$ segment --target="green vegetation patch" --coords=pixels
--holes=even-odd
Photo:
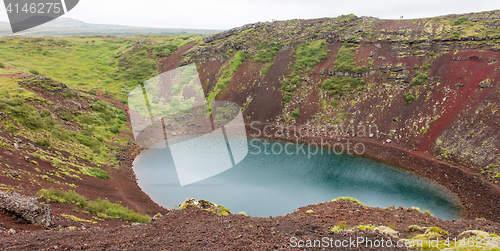
[[[357,67],[356,63],[354,61],[355,57],[354,52],[357,45],[352,43],[344,43],[335,56],[335,61],[333,67],[334,71],[342,72],[345,73],[345,72],[362,73],[369,71],[369,68],[366,66],[361,66]]]
[[[257,52],[254,59],[254,62],[269,63],[273,62],[276,56],[278,51],[282,48],[283,45],[281,43],[264,41],[257,46]]]
[[[463,17],[459,17],[455,19],[452,21],[452,25],[455,26],[461,25],[467,22],[467,17],[465,16],[461,16]]]
[[[288,103],[294,97],[294,93],[301,84],[302,80],[301,75],[309,69],[314,67],[322,61],[326,60],[328,55],[330,51],[326,50],[326,40],[319,40],[313,42],[301,44],[297,45],[294,53],[295,61],[293,64],[293,71],[285,80],[281,85],[281,89],[284,93],[283,98],[283,102]]]
[[[107,218],[114,218],[129,221],[135,222],[146,223],[150,221],[150,218],[148,216],[139,214],[130,209],[119,204],[109,202],[108,200],[97,199],[96,201],[89,200],[84,196],[80,195],[73,190],[65,191],[53,189],[41,189],[37,194],[37,196],[44,197],[50,202],[57,202],[64,203],[75,204],[90,213],[100,217]]]
[[[417,74],[415,78],[413,78],[410,84],[412,85],[410,86],[415,86],[422,85],[428,79],[428,75],[420,72],[420,73]]]
[[[344,96],[347,92],[351,92],[360,88],[365,85],[365,81],[360,78],[348,77],[343,77],[335,76],[335,77],[327,79],[324,81],[321,87],[326,90],[327,90],[329,95],[333,97],[337,96],[338,97]]]
[[[126,37],[104,36],[79,36],[59,38],[28,38],[14,37],[4,38],[0,44],[0,57],[3,63],[5,74],[29,73],[51,78],[72,87],[89,90],[96,89],[106,90],[105,94],[119,100],[125,100],[129,91],[139,84],[152,77],[157,75],[157,58],[167,56],[187,44],[197,41],[201,36],[186,35],[164,36],[144,36]]]
[[[110,176],[109,175],[107,172],[99,168],[95,167],[90,169],[91,175],[92,176],[103,179],[109,179]]]
[[[338,232],[342,230],[347,231],[348,231],[348,227],[347,227],[346,223],[342,222],[338,223],[337,225],[330,229],[330,231],[337,233]]]
[[[201,208],[199,209],[210,211],[218,215],[222,215],[225,216],[231,214],[229,210],[226,208],[220,205],[218,205],[212,202],[200,199],[201,200],[195,200],[191,198],[189,198],[179,205],[179,210],[183,210],[188,208],[190,207]]]
[[[415,98],[415,97],[411,91],[410,91],[406,93],[405,96],[406,101],[410,104],[414,102]]]
[[[326,45],[326,40],[320,40],[312,42],[301,44],[295,48],[295,52],[294,73],[298,74],[303,72],[309,68],[315,67],[317,65],[322,61],[326,60],[328,55],[331,52],[328,50],[325,51]]]
[[[209,101],[215,101],[215,98],[220,91],[228,84],[230,83],[231,79],[238,68],[242,65],[244,61],[250,57],[250,55],[248,51],[241,50],[237,52],[236,52],[234,57],[232,61],[230,62],[229,69],[225,70],[219,78],[217,83],[214,89],[209,95],[207,99]]]
[[[169,56],[172,52],[178,49],[177,45],[173,44],[159,44],[152,47],[154,48],[153,52],[156,57],[165,57]]]
[[[350,197],[339,197],[339,198],[331,200],[331,202],[340,201],[345,201],[357,204],[363,206],[369,206],[365,204],[354,198]]]

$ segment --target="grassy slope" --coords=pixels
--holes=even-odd
[[[103,183],[109,176],[109,167],[119,168],[123,159],[132,144],[130,129],[127,123],[127,114],[122,110],[123,104],[111,104],[108,100],[121,100],[125,105],[128,92],[138,84],[157,74],[157,61],[186,44],[197,40],[199,36],[169,36],[103,37],[94,37],[36,38],[12,37],[0,39],[0,112],[6,113],[6,118],[0,117],[0,147],[14,154],[31,157],[27,164],[8,160],[0,162],[1,175],[9,179],[0,183],[0,188],[4,189],[31,193],[22,186],[26,183],[33,187],[44,188],[55,186],[65,190],[82,188],[67,179],[87,180],[83,176],[101,177]],[[33,78],[19,79],[25,75],[35,75],[50,79]],[[17,139],[21,138],[22,142],[15,144]],[[94,89],[104,92],[104,96]],[[11,186],[20,183],[15,189]]]

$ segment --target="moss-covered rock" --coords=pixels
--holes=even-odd
[[[196,200],[192,198],[187,198],[184,202],[180,204],[179,209],[179,210],[183,210],[188,208],[190,207],[194,207],[213,212],[214,213],[218,215],[228,215],[232,213],[226,208],[222,206],[216,204],[212,202],[200,199],[201,200]]]
[[[399,234],[398,231],[395,230],[385,226],[378,226],[380,227],[376,227],[374,230],[379,232],[380,233],[384,234],[393,238],[399,238]]]

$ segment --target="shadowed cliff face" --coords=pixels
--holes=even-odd
[[[437,157],[464,165],[487,169],[488,180],[498,183],[500,158],[500,118],[498,114],[500,91],[499,83],[500,79],[500,10],[462,15],[452,15],[432,18],[411,20],[381,20],[369,17],[357,17],[352,15],[312,20],[294,20],[251,24],[207,37],[198,43],[165,60],[163,70],[196,62],[207,99],[232,101],[241,105],[246,122],[258,121],[278,125],[341,126],[376,125],[380,131],[377,141],[410,147],[415,150],[428,152]],[[321,136],[325,131],[310,129],[310,136]]]

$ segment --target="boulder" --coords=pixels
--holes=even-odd
[[[152,216],[151,221],[155,221],[160,219],[163,215],[160,213],[156,214],[153,218]]]
[[[375,231],[379,231],[377,232],[384,234],[393,238],[399,238],[399,236],[398,231],[396,231],[388,227],[384,226],[380,226],[380,227],[375,228]]]
[[[407,68],[404,66],[397,66],[399,67],[395,67],[390,70],[393,72],[399,72],[404,70]]]
[[[486,79],[486,80],[480,82],[479,85],[481,88],[485,88],[490,86],[491,82],[491,81],[490,79]]]
[[[179,210],[183,210],[188,208],[191,207],[199,208],[205,210],[210,211],[218,215],[227,215],[231,214],[229,210],[222,206],[216,204],[212,202],[200,199],[201,200],[196,200],[192,198],[187,198],[184,202],[180,204],[179,209]]]
[[[28,143],[28,145],[31,149],[36,150],[37,149],[35,145],[31,143]]]
[[[21,177],[18,172],[17,172],[13,170],[8,170],[7,173],[7,175],[9,175],[14,178],[19,179],[17,178],[21,178]]]
[[[51,227],[52,215],[50,205],[43,203],[38,201],[38,198],[34,197],[21,195],[16,192],[9,192],[0,191],[0,208],[23,219],[32,224],[41,225],[47,227]]]
[[[461,239],[465,238],[465,239],[481,237],[483,238],[486,237],[490,237],[490,234],[486,232],[478,230],[468,230],[463,232],[458,235],[457,239]]]

